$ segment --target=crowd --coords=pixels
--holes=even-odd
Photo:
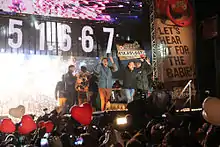
[[[81,71],[75,74],[75,66],[70,65],[67,73],[62,76],[62,81],[58,82],[56,88],[55,95],[60,104],[53,111],[48,113],[46,109],[42,110],[46,113],[42,116],[38,117],[32,114],[25,115],[24,106],[19,106],[14,116],[21,119],[19,123],[15,123],[9,118],[5,118],[1,119],[0,128],[0,147],[24,147],[22,146],[31,147],[97,147],[218,147],[220,144],[218,137],[220,132],[218,127],[208,123],[201,117],[201,112],[194,113],[180,114],[176,112],[172,104],[170,92],[165,89],[163,83],[156,80],[152,83],[153,90],[149,95],[148,91],[150,86],[150,78],[152,71],[149,59],[145,56],[137,61],[129,61],[123,71],[123,85],[117,79],[112,86],[112,72],[118,71],[112,57],[108,58],[103,58],[100,63],[95,66],[92,73],[87,71],[86,67],[82,66]],[[95,100],[100,96],[101,104],[101,110],[104,110],[112,94],[112,89],[120,90],[123,89],[126,97],[127,107],[127,111],[102,111],[99,113],[93,113],[95,110]],[[207,116],[212,114],[206,109]],[[122,117],[120,123],[117,119]],[[215,104],[218,99],[214,99]],[[111,65],[108,64],[110,59]]]
[[[218,138],[219,134],[219,127],[207,123],[201,118],[201,113],[195,114],[187,114],[190,116],[181,116],[173,109],[169,112],[169,108],[171,104],[170,95],[164,88],[162,82],[155,82],[154,86],[154,90],[150,96],[146,99],[141,99],[135,100],[128,104],[128,111],[124,113],[126,120],[125,124],[116,124],[115,121],[116,117],[112,116],[110,112],[103,112],[97,115],[97,114],[92,117],[92,108],[90,104],[85,103],[80,106],[72,106],[69,113],[64,115],[55,109],[55,110],[44,115],[37,118],[33,115],[24,115],[19,123],[15,124],[8,118],[2,119],[0,126],[0,132],[1,130],[0,139],[1,143],[0,146],[5,147],[15,146],[16,147],[26,146],[35,147],[75,147],[79,146],[84,147],[198,147],[216,147],[220,145],[220,142]],[[116,116],[119,114],[115,111]]]

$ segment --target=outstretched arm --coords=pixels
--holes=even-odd
[[[142,69],[146,70],[146,74],[148,75],[152,74],[153,70],[153,69],[149,61],[150,60],[142,59],[141,58],[142,64]]]
[[[113,71],[111,72],[114,72],[118,71],[118,68],[114,62],[113,58],[111,57],[109,57],[112,64],[111,70]]]

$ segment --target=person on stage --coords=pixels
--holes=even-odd
[[[93,111],[98,110],[101,108],[97,106],[99,105],[97,103],[98,95],[98,80],[97,76],[93,73],[92,72],[89,80],[89,94],[90,104],[92,105],[93,109]]]
[[[135,93],[136,86],[137,88],[136,79],[137,73],[135,71],[135,65],[133,61],[129,61],[127,66],[124,71],[123,78],[123,88],[125,93],[126,99],[127,97],[127,101],[129,104],[132,100],[133,102],[133,98]]]
[[[66,103],[67,99],[65,93],[65,89],[64,74],[62,77],[62,80],[58,82],[57,83],[55,90],[55,98],[58,102],[58,106],[62,113],[63,109],[64,110]]]
[[[141,94],[139,95],[146,97],[144,98],[148,97],[149,86],[149,82],[148,80],[150,73],[151,75],[153,71],[149,58],[145,56],[142,56],[140,60],[141,61],[136,62],[137,78],[137,91]]]
[[[101,102],[101,109],[103,112],[106,108],[107,101],[108,103],[109,101],[111,96],[112,88],[112,72],[116,72],[118,69],[112,57],[109,57],[110,61],[112,65],[113,66],[109,66],[108,62],[108,58],[104,57],[106,58],[102,58],[101,63],[95,66],[94,69],[94,73],[98,75],[98,83],[99,91]]]
[[[67,104],[70,108],[73,105],[77,104],[76,93],[75,86],[77,78],[74,72],[75,72],[75,67],[74,65],[70,65],[68,68],[68,72],[65,74],[64,74],[65,90],[66,95],[67,99]]]
[[[90,73],[88,72],[86,67],[84,65],[83,67],[82,65],[81,70],[77,75],[77,79],[75,87],[77,92],[78,92],[78,101],[79,105],[83,104],[83,103],[91,101],[89,99],[88,91],[89,89],[89,83]]]

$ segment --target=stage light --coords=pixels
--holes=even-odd
[[[127,41],[130,41],[130,36],[127,36]]]
[[[127,118],[125,117],[120,117],[116,118],[116,121],[117,125],[126,125],[127,123]]]

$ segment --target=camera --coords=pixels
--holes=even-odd
[[[74,145],[79,146],[83,144],[83,142],[84,142],[82,137],[77,137],[75,141],[74,140]]]
[[[50,134],[49,133],[45,133],[45,134],[41,140],[40,143],[41,147],[49,147],[49,143],[48,139]]]
[[[40,146],[43,147],[49,147],[49,143],[47,138],[42,138],[40,142]]]

